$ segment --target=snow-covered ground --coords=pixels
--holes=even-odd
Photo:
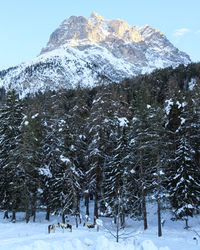
[[[17,219],[16,223],[12,223],[8,220],[3,219],[3,212],[0,213],[0,250],[63,250],[61,249],[70,250],[74,249],[81,250],[140,250],[195,250],[200,249],[200,239],[194,231],[200,234],[200,216],[189,219],[190,230],[184,230],[185,225],[183,221],[172,221],[168,212],[163,213],[163,217],[166,221],[163,227],[163,237],[157,237],[157,220],[154,206],[150,206],[148,210],[148,221],[149,227],[145,232],[143,229],[143,222],[130,219],[126,221],[126,228],[120,231],[121,236],[117,244],[116,240],[106,228],[110,230],[112,229],[112,219],[106,218],[100,218],[103,222],[103,226],[100,226],[99,232],[94,229],[89,229],[83,226],[83,222],[77,229],[75,226],[75,220],[72,216],[69,221],[73,226],[73,230],[71,233],[67,228],[63,234],[62,229],[57,228],[54,234],[52,231],[49,235],[48,232],[48,225],[61,221],[61,218],[55,216],[51,216],[50,222],[45,221],[45,213],[43,212],[37,213],[36,223],[31,222],[27,224],[24,221],[24,213],[17,213]],[[196,236],[196,240],[192,239]]]

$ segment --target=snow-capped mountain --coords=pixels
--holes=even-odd
[[[185,53],[180,51],[172,45],[162,33],[150,26],[131,26],[127,23],[119,19],[111,20],[106,20],[96,13],[92,13],[90,17],[86,18],[81,16],[73,16],[63,21],[59,27],[52,33],[46,47],[42,49],[40,55],[31,61],[19,65],[0,72],[0,87],[4,87],[6,90],[14,88],[22,95],[29,93],[33,93],[47,89],[74,88],[77,86],[91,87],[101,83],[102,81],[107,82],[113,81],[118,82],[127,77],[131,77],[143,73],[148,73],[157,68],[162,68],[170,66],[175,67],[181,64],[186,64],[190,63],[190,57]]]

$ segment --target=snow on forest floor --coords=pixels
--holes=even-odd
[[[41,212],[37,213],[36,222],[25,223],[23,213],[17,213],[17,218],[16,223],[12,223],[7,219],[3,219],[3,212],[0,212],[0,250],[65,250],[136,250],[195,250],[200,249],[200,239],[193,229],[200,234],[200,216],[189,219],[190,230],[185,230],[184,227],[185,226],[184,221],[174,221],[170,220],[171,217],[168,212],[163,213],[163,217],[166,221],[163,228],[163,237],[157,237],[157,220],[154,206],[148,208],[148,228],[145,232],[143,229],[143,222],[130,219],[126,221],[126,228],[120,231],[121,236],[117,244],[115,238],[104,227],[111,229],[112,219],[104,217],[100,218],[103,222],[104,226],[100,226],[99,232],[94,229],[89,229],[80,224],[78,228],[75,227],[75,220],[73,217],[69,219],[73,227],[73,232],[70,232],[67,228],[63,234],[62,229],[57,228],[54,234],[52,231],[49,235],[47,229],[49,224],[60,222],[62,218],[54,216],[51,216],[50,222],[45,221],[45,213]],[[115,230],[111,232],[115,234]],[[192,239],[196,237],[197,240]]]

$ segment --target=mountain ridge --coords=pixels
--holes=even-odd
[[[149,25],[141,26],[132,26],[125,22],[119,19],[107,20],[98,14],[93,12],[88,19],[82,16],[72,16],[62,22],[60,26],[52,33],[46,47],[44,47],[38,57],[28,62],[19,65],[9,70],[0,73],[0,86],[6,89],[14,88],[23,96],[29,93],[34,93],[48,89],[55,90],[61,88],[76,88],[77,86],[90,87],[98,85],[104,79],[105,83],[114,81],[119,82],[125,78],[132,77],[139,74],[149,73],[158,68],[175,67],[181,64],[189,64],[191,61],[188,55],[174,47],[162,33]]]

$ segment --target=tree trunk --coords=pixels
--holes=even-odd
[[[90,196],[90,200],[93,200],[93,194],[91,193],[88,195]]]
[[[160,201],[158,198],[157,203],[157,208],[158,222],[158,237],[161,237],[162,235],[161,219],[161,212],[160,205]]]
[[[123,221],[123,225],[121,226],[125,227],[125,214],[123,212],[123,218],[122,216]]]
[[[82,216],[83,215],[79,214],[79,224],[83,223],[82,222]]]
[[[26,223],[28,223],[30,219],[29,203],[29,197],[27,189],[27,185],[25,183],[25,197],[24,195],[25,203],[25,214],[26,212],[25,219]]]
[[[16,211],[14,209],[12,212],[12,216],[11,221],[14,222],[16,221]]]
[[[95,193],[94,207],[94,222],[96,222],[96,220],[98,217],[98,196],[97,189]]]
[[[161,214],[160,199],[160,191],[161,187],[160,178],[160,154],[158,153],[157,169],[157,208],[158,224],[158,237],[161,237],[162,235],[161,219]]]
[[[78,216],[76,214],[75,217],[76,228],[78,228]]]
[[[35,222],[36,216],[36,193],[35,191],[32,199],[31,210],[31,216],[33,216],[33,222]]]
[[[117,222],[117,218],[115,214],[114,216],[114,224],[118,223]]]
[[[62,223],[66,224],[65,223],[65,213],[63,211],[62,216]]]
[[[7,210],[5,211],[4,212],[4,217],[2,218],[7,219],[9,218],[8,214],[8,210]]]
[[[88,192],[85,196],[85,201],[86,211],[86,215],[89,216],[89,195]]]
[[[120,214],[120,226],[123,227],[123,221],[122,214]]]
[[[145,195],[144,184],[144,177],[143,162],[143,152],[140,152],[140,163],[141,161],[140,168],[141,180],[142,184],[141,182],[141,187],[142,191],[141,189],[142,201],[142,210],[144,225],[144,230],[146,230],[148,228],[147,221],[146,203]]]
[[[36,210],[34,210],[32,215],[33,217],[33,222],[35,222],[36,218]]]
[[[142,201],[142,205],[143,217],[144,225],[144,229],[145,231],[148,227],[147,222],[147,217],[146,204],[146,200],[144,195],[143,194]]]
[[[74,208],[75,214],[74,212],[75,216],[76,228],[78,228],[78,220],[80,217],[80,200],[78,191],[76,191],[76,194],[74,198]]]
[[[189,227],[188,224],[188,218],[186,218],[185,221],[186,224],[185,229],[187,229],[187,231]]]
[[[50,210],[47,206],[46,215],[45,219],[48,221],[50,220]]]
[[[30,218],[29,210],[27,208],[26,210],[26,214],[25,219],[27,224],[29,222]]]
[[[120,216],[120,223],[122,228],[126,227],[125,226],[125,214],[123,212]]]
[[[116,229],[116,242],[119,242],[119,216],[118,214],[116,219],[118,220],[116,220],[117,224],[116,223],[117,228]]]

